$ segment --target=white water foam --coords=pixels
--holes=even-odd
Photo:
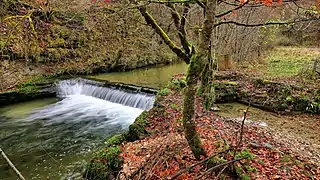
[[[91,127],[86,127],[91,129],[98,128],[103,128],[108,125],[113,124],[120,123],[126,127],[134,122],[135,118],[141,114],[143,110],[122,105],[110,102],[97,98],[89,96],[83,95],[68,95],[62,100],[54,104],[46,106],[42,108],[34,110],[34,111],[28,118],[29,120],[38,119],[45,119],[46,125],[50,125],[55,123],[70,122],[90,121],[94,120],[96,124],[89,123]]]
[[[140,93],[126,92],[121,90],[104,87],[96,86],[89,84],[90,80],[87,80],[79,78],[75,79],[60,81],[57,85],[58,96],[65,97],[69,95],[84,95],[91,96],[102,99],[107,101],[124,105],[145,110],[148,110],[152,108],[156,97],[146,94]],[[97,85],[100,85],[97,81]]]

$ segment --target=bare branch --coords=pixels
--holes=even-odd
[[[249,3],[249,1],[246,1],[246,2],[233,9],[231,9],[223,13],[216,15],[216,18],[219,18],[233,12],[234,11],[240,9],[245,6],[245,5]]]
[[[254,24],[250,24],[242,23],[234,21],[225,21],[219,22],[214,25],[215,27],[225,24],[233,24],[238,26],[251,27],[256,27],[270,25],[285,25],[297,23],[303,22],[314,21],[320,21],[320,18],[305,18],[307,19],[302,19],[290,21],[280,22],[269,22]]]
[[[242,160],[247,158],[249,157],[241,157],[243,158],[236,159],[229,161],[228,161],[224,163],[219,164],[209,169],[205,172],[199,176],[197,177],[196,178],[196,179],[200,179],[201,178],[205,175],[218,168],[232,163]]]
[[[155,0],[149,0],[148,2],[152,3],[167,4],[174,4],[179,3],[177,4],[181,3],[179,4],[188,3],[193,3],[196,1],[190,0],[175,0],[169,1]]]
[[[195,166],[205,163],[214,157],[221,154],[228,152],[231,149],[227,149],[223,151],[221,151],[210,156],[190,166],[180,171],[174,175],[170,177],[171,180],[175,179],[184,173],[193,169]]]
[[[205,8],[205,4],[202,2],[198,0],[196,0],[196,2],[200,7]]]
[[[191,46],[187,39],[187,36],[185,27],[186,21],[189,11],[189,5],[184,5],[184,10],[179,29],[179,37],[181,41],[181,43],[184,49],[186,54],[190,57],[192,52],[191,51]]]
[[[174,4],[170,3],[167,4],[167,5],[171,10],[171,14],[175,24],[177,30],[179,30],[180,26],[181,20],[180,16],[176,9]]]
[[[21,180],[25,180],[25,178],[23,176],[14,165],[6,155],[2,149],[0,147],[0,153],[10,166],[15,172]]]

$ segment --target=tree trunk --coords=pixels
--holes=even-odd
[[[202,146],[201,141],[196,130],[196,125],[194,119],[195,93],[196,95],[197,85],[203,71],[204,67],[209,64],[208,60],[209,56],[211,59],[211,49],[210,45],[211,37],[214,25],[217,0],[208,0],[204,8],[204,12],[205,18],[200,37],[200,41],[199,48],[191,51],[195,53],[188,54],[182,51],[169,37],[158,24],[154,18],[148,12],[145,6],[139,6],[138,8],[141,14],[145,19],[146,21],[164,41],[169,48],[174,52],[189,65],[188,67],[186,81],[187,85],[185,89],[184,95],[183,110],[183,124],[184,128],[185,136],[192,151],[196,159],[200,159],[200,155],[206,155],[206,154]],[[183,32],[185,31],[180,29],[179,33]],[[176,16],[175,20],[179,20]],[[192,54],[191,58],[188,57]],[[134,0],[133,2],[137,4]],[[184,25],[181,26],[184,28]]]
[[[214,77],[214,61],[212,57],[211,48],[211,41],[213,29],[213,25],[215,21],[215,14],[217,1],[216,0],[212,0],[208,2],[206,11],[205,12],[205,18],[202,36],[201,39],[200,50],[198,51],[202,50],[203,52],[202,53],[206,55],[204,61],[205,61],[204,70],[202,76],[201,82],[201,86],[203,94],[202,93],[203,99],[203,103],[206,109],[209,109],[212,105],[214,101],[215,95],[214,87],[212,81],[213,83]]]
[[[185,136],[192,151],[196,159],[200,159],[200,156],[203,155],[205,156],[206,154],[203,148],[199,137],[195,127],[196,127],[194,119],[193,120],[194,116],[195,109],[194,111],[195,101],[195,96],[197,88],[197,83],[199,79],[199,74],[201,74],[203,67],[203,60],[202,62],[203,57],[197,55],[197,54],[193,56],[192,56],[190,64],[189,64],[187,73],[186,80],[187,85],[184,91],[183,112],[183,124],[185,135]]]
[[[183,124],[184,128],[185,136],[192,151],[196,159],[200,159],[200,155],[206,155],[195,127],[196,127],[194,117],[195,96],[197,88],[197,84],[200,78],[202,73],[203,73],[204,67],[208,65],[208,58],[211,57],[211,50],[210,43],[212,35],[216,6],[216,0],[209,0],[206,5],[204,9],[205,14],[205,18],[200,39],[200,43],[198,51],[191,57],[191,61],[188,67],[186,79],[187,85],[185,89],[184,95],[183,110]]]

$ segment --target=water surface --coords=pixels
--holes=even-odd
[[[121,72],[107,73],[94,75],[90,76],[90,77],[103,80],[107,80],[113,82],[120,82],[129,84],[133,84],[143,86],[159,89],[165,87],[173,75],[180,73],[185,73],[187,69],[187,64],[183,62],[179,62],[181,63],[175,64],[162,66],[146,68],[138,69],[126,72]]]
[[[59,179],[65,176],[81,163],[85,163],[91,156],[93,151],[103,144],[104,139],[114,134],[121,133],[125,131],[143,111],[143,107],[148,108],[152,107],[153,98],[145,95],[132,94],[111,89],[89,86],[80,82],[79,81],[61,81],[58,87],[59,98],[38,100],[27,102],[5,107],[0,110],[2,113],[0,120],[0,146],[16,166],[26,179]],[[4,160],[0,157],[0,180],[14,180],[18,178]],[[150,102],[150,106],[141,106],[147,104],[144,102]],[[94,97],[97,95],[103,95],[103,97]],[[119,103],[128,104],[123,105]]]

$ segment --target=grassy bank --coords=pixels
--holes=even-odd
[[[237,64],[237,67],[239,67],[239,70],[247,73],[254,77],[259,76],[264,79],[282,81],[288,82],[292,84],[305,85],[319,85],[320,81],[319,75],[313,71],[314,61],[312,61],[316,59],[320,59],[320,49],[318,48],[299,47],[291,46],[279,46],[281,47],[276,47],[272,50],[265,53],[267,54],[262,58],[252,62],[245,62],[242,64]]]

